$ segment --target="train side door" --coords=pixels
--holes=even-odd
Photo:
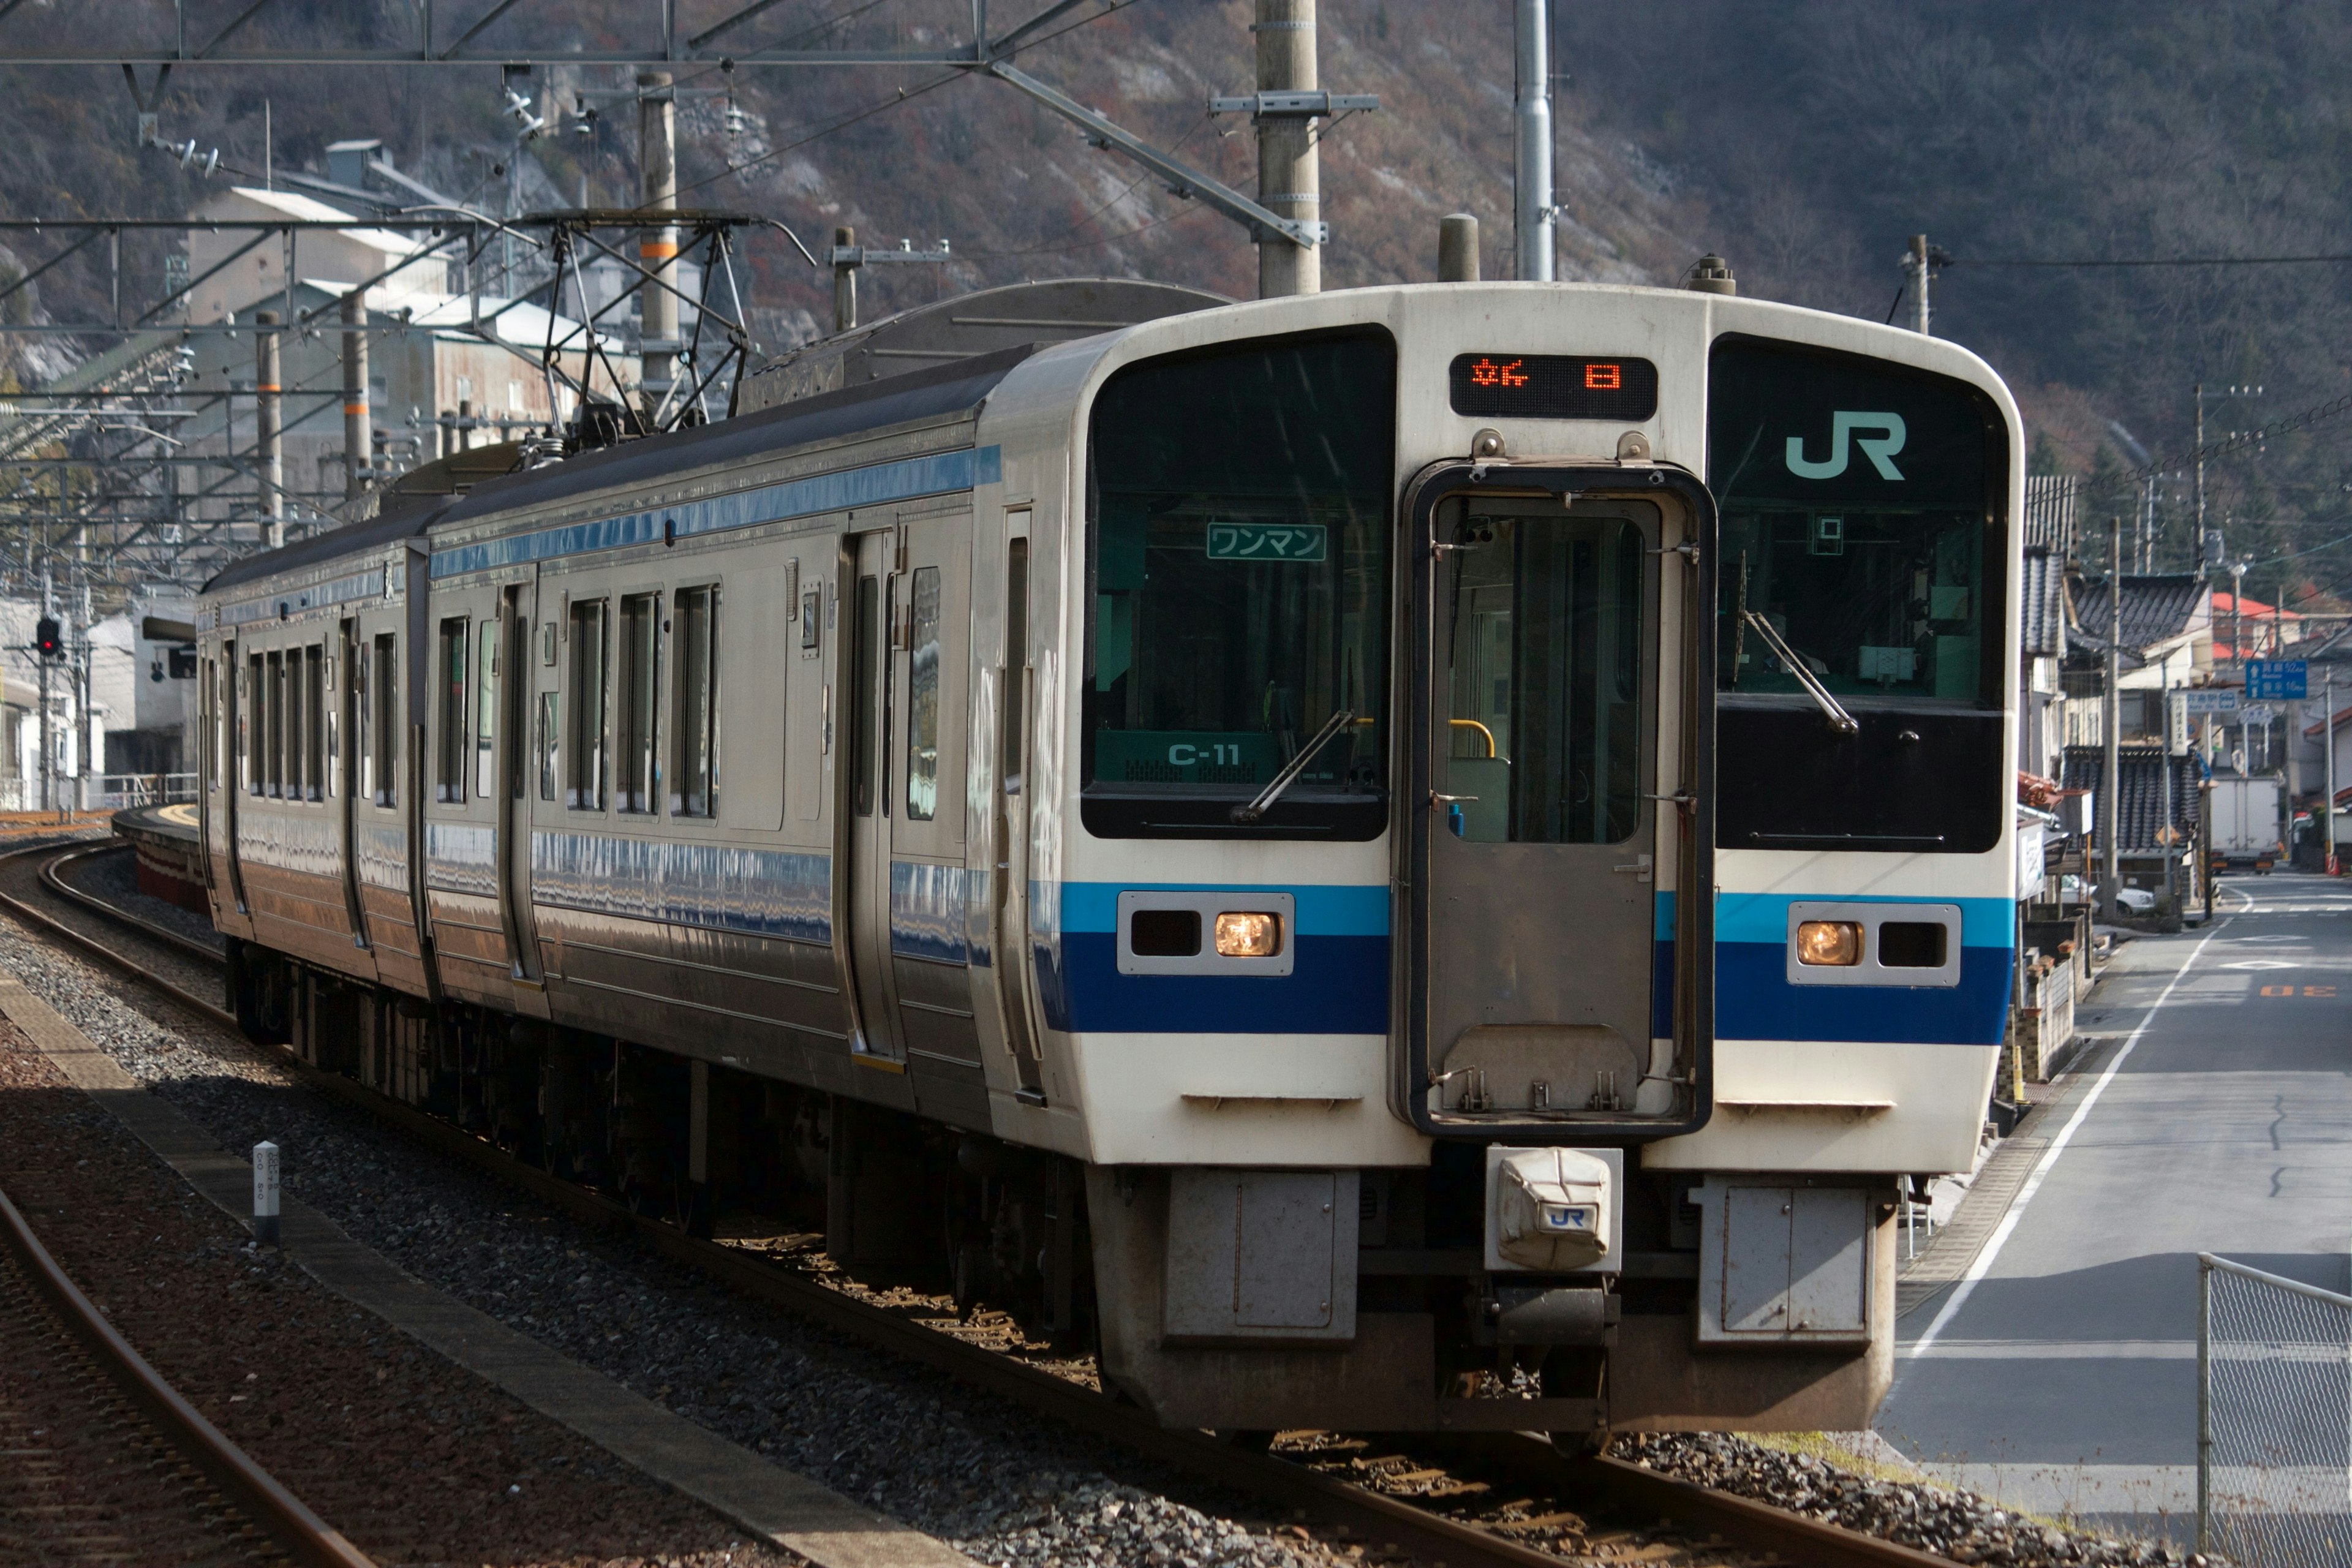
[[[1660,799],[1680,790],[1679,702],[1671,700],[1661,748],[1662,573],[1682,530],[1657,500],[1462,491],[1431,506],[1414,578],[1422,598],[1412,727],[1427,793],[1418,805],[1412,1008],[1425,1062],[1426,1113],[1451,1121],[1611,1121],[1673,1113],[1673,1006],[1657,1007],[1661,826],[1676,847],[1675,806]],[[1659,784],[1662,756],[1677,776]]]
[[[497,683],[499,756],[492,785],[498,804],[498,869],[500,912],[515,980],[529,986],[543,984],[532,910],[532,805],[539,749],[534,708],[535,671],[542,661],[534,645],[538,584],[534,578],[501,588],[499,607],[499,641],[501,652],[486,676]]]
[[[853,534],[845,541],[839,619],[842,741],[838,797],[846,805],[835,834],[840,854],[835,898],[836,940],[854,1007],[853,1053],[879,1065],[904,1066],[904,1042],[898,1028],[895,988],[890,970],[890,907],[892,769],[892,622],[899,563],[897,531]]]
[[[364,745],[360,697],[364,679],[364,645],[354,618],[341,619],[328,666],[332,710],[329,740],[329,798],[334,809],[346,908],[355,947],[371,948],[360,878],[358,830],[362,770],[358,761]]]
[[[245,692],[238,641],[231,638],[221,643],[214,673],[217,724],[211,738],[214,751],[208,776],[211,785],[207,795],[215,795],[219,804],[219,845],[227,894],[236,915],[243,918],[249,910],[239,858],[238,837],[240,796],[246,786],[247,755],[245,735],[249,700]]]
[[[1003,1037],[1015,1068],[1018,1099],[1044,1103],[1042,1064],[1029,1000],[1028,876],[1030,826],[1029,762],[1034,700],[1034,663],[1030,648],[1029,510],[1008,512],[1003,606],[1003,657],[996,679],[997,759],[993,831],[995,857],[992,884],[992,936]]]

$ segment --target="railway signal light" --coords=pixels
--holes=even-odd
[[[56,617],[45,616],[37,620],[36,644],[38,656],[45,660],[55,660],[62,658],[63,650],[60,624]]]

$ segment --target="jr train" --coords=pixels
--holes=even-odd
[[[925,1280],[1097,1347],[1104,1384],[1173,1426],[1547,1431],[1573,1445],[1608,1429],[1861,1427],[1891,1381],[1897,1196],[1906,1178],[1969,1167],[1994,1076],[2011,973],[2020,421],[2002,383],[1960,347],[1863,321],[1696,289],[1474,282],[1371,288],[1234,305],[1190,295],[1152,320],[1067,326],[878,379],[809,374],[775,407],[567,458],[474,452],[472,486],[403,484],[373,519],[238,563],[201,597],[203,841],[235,1007],[249,1030],[702,1232],[796,1216],[852,1268]]]

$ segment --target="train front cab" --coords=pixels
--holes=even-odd
[[[1420,1429],[1811,1428],[1864,1426],[1891,1379],[1895,1186],[1902,1174],[1969,1168],[1997,1047],[2008,967],[2006,636],[2015,423],[1997,380],[1961,351],[1772,306],[1633,290],[1583,289],[1517,345],[1649,374],[1660,393],[1611,418],[1512,417],[1461,389],[1460,363],[1492,349],[1507,289],[1285,304],[1307,330],[1293,340],[1183,345],[1184,322],[1099,376],[1086,435],[1084,536],[1070,541],[1073,779],[1038,795],[1067,812],[1029,835],[1031,914],[1045,1107],[999,1116],[1082,1119],[1106,1381],[1175,1426]],[[1800,927],[1848,926],[1867,962],[1827,978],[1797,966]],[[1832,697],[1827,707],[1769,651],[1751,608]],[[1007,431],[1008,485],[1029,466],[1018,431]]]

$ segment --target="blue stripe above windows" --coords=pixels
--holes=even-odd
[[[659,542],[667,536],[691,537],[863,506],[882,504],[969,489],[1001,480],[1001,447],[990,446],[871,465],[681,503],[674,506],[436,549],[430,573],[436,580],[468,573]]]

